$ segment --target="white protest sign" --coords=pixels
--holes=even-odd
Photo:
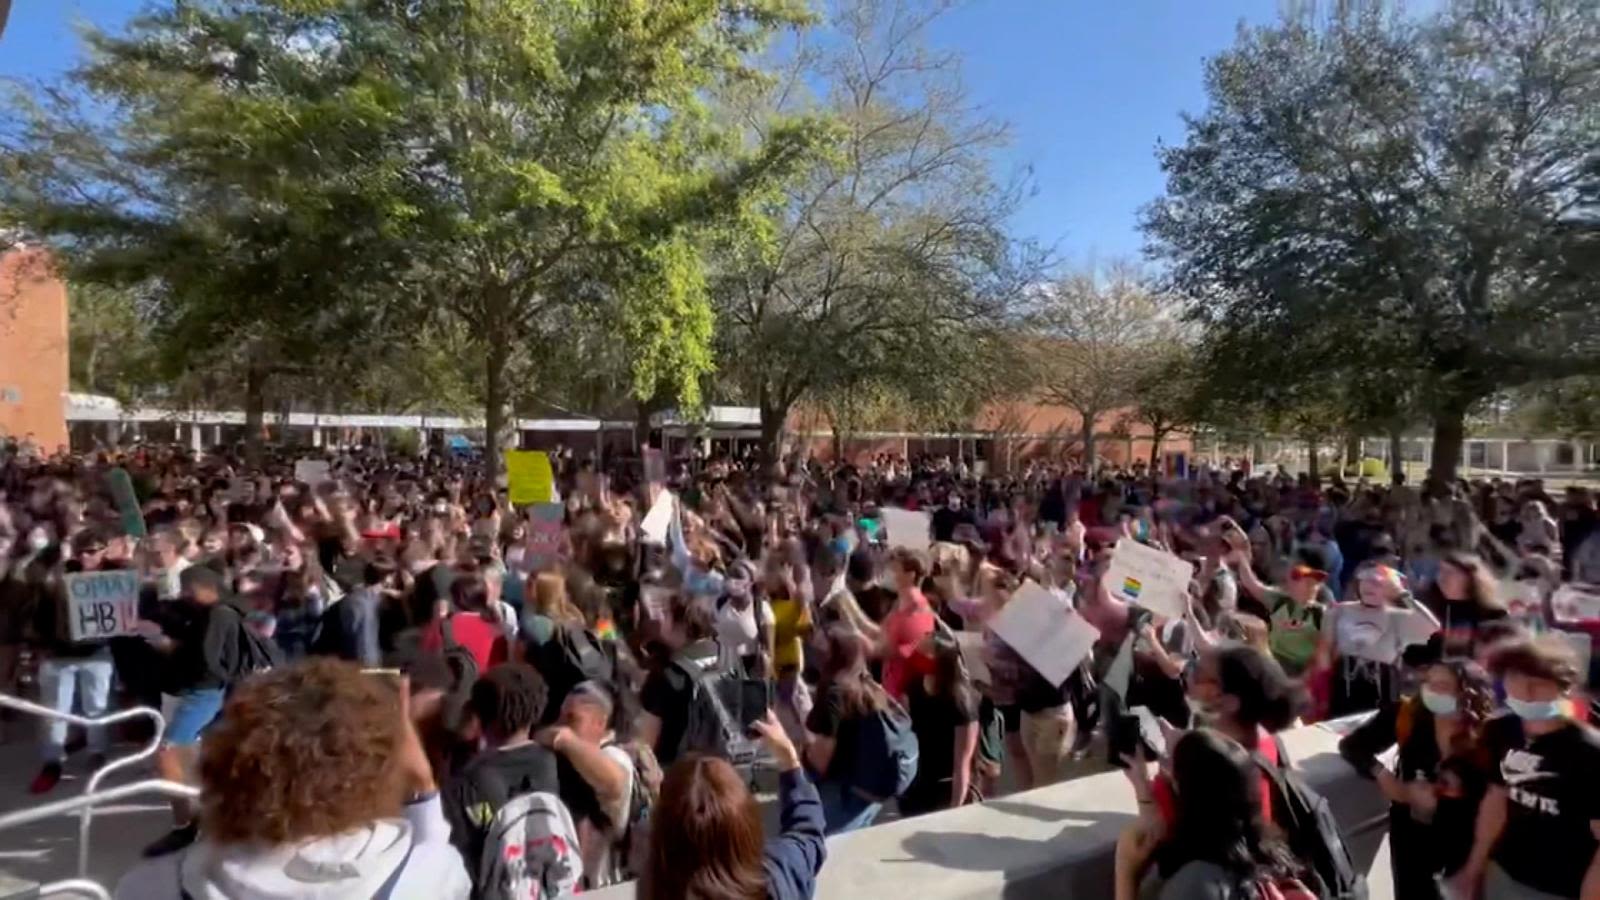
[[[1592,638],[1587,632],[1580,632],[1556,631],[1572,646],[1577,662],[1577,669],[1580,686],[1587,686],[1589,682],[1590,663],[1592,654]]]
[[[1100,635],[1099,631],[1069,607],[1065,599],[1030,581],[1024,584],[989,623],[990,629],[1009,645],[1050,683],[1057,686],[1063,683],[1089,654]]]
[[[890,546],[926,552],[931,547],[931,521],[928,513],[897,508],[882,508],[878,514],[883,527],[887,529],[887,541]]]
[[[662,489],[640,525],[641,533],[649,540],[657,544],[665,544],[674,511],[674,495],[670,492]]]
[[[975,683],[992,684],[990,671],[984,656],[984,646],[985,636],[982,632],[958,631],[954,635],[967,669]]]
[[[1505,605],[1510,618],[1540,633],[1548,627],[1544,620],[1544,615],[1541,585],[1536,581],[1526,581],[1507,579],[1499,582],[1498,596]]]
[[[1561,622],[1578,622],[1594,620],[1600,620],[1600,586],[1570,583],[1561,585],[1552,595],[1551,604],[1554,620]]]
[[[66,574],[64,578],[68,602],[69,632],[72,641],[95,640],[136,633],[140,581],[136,572],[123,570]]]
[[[303,483],[310,487],[315,488],[331,479],[329,462],[324,460],[299,460],[295,463],[294,478],[296,482]]]
[[[1128,603],[1138,605],[1169,618],[1181,618],[1187,613],[1189,584],[1193,574],[1193,565],[1178,557],[1126,538],[1118,541],[1108,569],[1103,577],[1112,595]]]

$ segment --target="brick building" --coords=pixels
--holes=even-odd
[[[68,443],[65,408],[69,377],[67,294],[63,282],[55,277],[49,256],[41,250],[23,247],[0,253],[0,436],[29,437],[46,452]]]

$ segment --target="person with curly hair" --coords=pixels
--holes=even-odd
[[[1436,636],[1427,644],[1408,648],[1403,662],[1410,668],[1423,670],[1423,681],[1416,696],[1381,706],[1376,714],[1340,741],[1340,753],[1360,775],[1374,779],[1390,804],[1390,854],[1396,897],[1438,898],[1437,875],[1457,872],[1471,851],[1476,810],[1488,787],[1490,758],[1482,733],[1495,708],[1493,686],[1486,672],[1470,659],[1442,657],[1443,636]],[[1398,745],[1396,767],[1392,770],[1377,756]]]
[[[186,897],[198,900],[247,897],[304,899],[426,897],[432,900],[466,900],[471,886],[460,856],[452,846],[429,765],[411,721],[410,688],[341,661],[316,658],[254,677],[237,688],[203,745],[200,765],[201,821],[199,841],[183,851],[147,861],[124,876],[114,894],[123,900]]]

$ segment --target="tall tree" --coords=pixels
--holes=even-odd
[[[1151,288],[1131,266],[1118,263],[1099,271],[1089,268],[1033,291],[1025,319],[1035,336],[1031,353],[1043,400],[1066,408],[1079,418],[1084,464],[1092,468],[1096,460],[1095,432],[1108,416],[1136,405],[1137,390],[1148,361],[1169,331],[1170,320],[1163,295]]]
[[[802,44],[785,64],[788,75],[762,91],[747,93],[728,107],[751,134],[764,134],[774,121],[798,113],[826,113],[834,124],[833,152],[752,207],[750,225],[722,241],[714,286],[725,380],[739,397],[760,407],[767,452],[777,454],[784,424],[797,402],[837,405],[836,391],[852,396],[881,391],[929,400],[930,372],[955,376],[958,365],[981,357],[976,348],[991,336],[1032,275],[1033,255],[1010,240],[1003,227],[1018,195],[991,179],[988,153],[1005,139],[1005,127],[977,113],[965,97],[955,57],[931,51],[923,44],[928,28],[950,4],[947,0],[847,0],[836,5],[816,44]]]
[[[1207,111],[1189,119],[1185,143],[1160,151],[1168,193],[1148,210],[1145,226],[1154,248],[1194,300],[1190,312],[1218,339],[1271,372],[1259,382],[1352,380],[1375,364],[1399,375],[1435,423],[1435,475],[1455,477],[1468,410],[1500,388],[1595,369],[1600,340],[1596,295],[1594,173],[1595,149],[1600,143],[1600,8],[1587,0],[1455,0],[1422,20],[1384,11],[1383,4],[1340,4],[1326,21],[1304,12],[1272,27],[1241,31],[1234,47],[1206,63]]]

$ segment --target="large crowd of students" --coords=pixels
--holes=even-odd
[[[89,716],[136,704],[159,708],[166,718],[156,770],[200,789],[117,888],[118,898],[553,898],[634,879],[647,900],[812,896],[831,835],[1117,767],[1125,769],[1141,811],[1116,846],[1116,898],[1359,897],[1360,881],[1276,734],[1294,723],[1371,712],[1340,744],[1341,754],[1388,799],[1397,897],[1600,898],[1600,738],[1588,722],[1587,620],[1551,600],[1600,576],[1600,513],[1585,489],[1551,497],[1538,480],[1379,485],[1222,465],[1174,476],[1033,462],[1006,476],[978,476],[968,460],[884,458],[855,466],[692,457],[597,464],[555,451],[552,504],[522,506],[471,456],[394,457],[370,450],[279,452],[252,466],[235,454],[152,446],[48,457],[11,443],[0,452],[0,690]],[[1097,646],[1064,681],[1049,679],[988,625],[1030,583],[1099,631]],[[1123,542],[1140,542],[1194,563],[1186,614],[1168,617],[1118,599],[1102,577]],[[112,637],[74,641],[66,576],[109,569],[134,571],[141,585],[136,625]],[[43,724],[33,793],[54,792],[64,773],[103,766],[119,733]],[[928,535],[893,535],[890,510],[926,512]],[[130,476],[138,509],[119,508],[112,471]],[[297,458],[329,464],[315,485],[294,479]],[[776,792],[777,821],[764,823],[759,794]]]

